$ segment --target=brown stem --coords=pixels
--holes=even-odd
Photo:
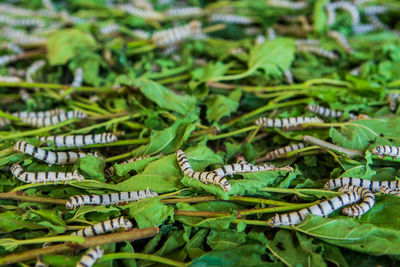
[[[175,210],[174,213],[177,216],[182,216],[201,217],[208,217],[206,218],[213,217],[222,217],[231,215],[230,213],[226,212],[216,212],[198,211],[189,211]]]
[[[4,193],[0,193],[0,199],[4,199],[20,201],[34,202],[50,204],[65,205],[67,201],[68,200],[61,199],[57,199],[45,197],[33,196],[25,195],[23,192],[19,191],[17,192],[12,191]]]
[[[16,263],[34,259],[39,255],[53,254],[57,254],[64,253],[77,249],[83,249],[97,246],[106,244],[126,241],[130,241],[152,237],[156,235],[159,231],[159,227],[150,227],[141,229],[135,228],[131,230],[122,232],[105,235],[96,236],[92,237],[88,237],[86,242],[79,246],[74,245],[70,243],[65,243],[27,251],[12,254],[4,257],[0,259],[0,265]]]
[[[40,49],[33,50],[23,53],[19,55],[17,55],[18,59],[19,60],[23,60],[38,56],[38,55],[42,55],[45,54],[46,50],[45,48],[38,48]]]
[[[303,136],[303,141],[309,144],[315,145],[341,154],[344,154],[350,158],[358,157],[362,157],[364,153],[360,150],[356,150],[344,148],[325,141],[311,136],[307,135]]]

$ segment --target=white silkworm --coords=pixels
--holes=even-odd
[[[166,15],[173,17],[179,17],[196,16],[201,15],[203,11],[200,7],[179,7],[175,8],[172,8],[166,11]]]
[[[23,168],[18,164],[13,164],[11,167],[11,171],[14,176],[19,180],[25,183],[34,184],[38,183],[55,182],[53,183],[60,182],[65,182],[73,180],[77,180],[80,181],[84,179],[84,177],[76,171],[72,172],[25,172]]]
[[[80,111],[69,111],[65,113],[61,112],[56,115],[48,117],[39,117],[41,118],[35,117],[29,117],[21,118],[21,122],[22,121],[35,127],[40,127],[54,125],[73,118],[86,118],[87,116],[86,114]]]
[[[99,30],[100,33],[104,35],[112,34],[113,33],[118,32],[120,27],[119,24],[114,23],[106,26],[101,27]]]
[[[20,98],[25,102],[29,100],[33,99],[31,95],[27,90],[23,89],[22,88],[19,92]]]
[[[25,112],[27,111],[20,112],[16,112],[12,113],[13,116],[21,118],[40,118],[54,116],[58,115],[60,113],[66,113],[66,111],[62,109],[53,109],[51,110],[35,112]]]
[[[389,8],[386,6],[381,6],[375,5],[377,6],[368,6],[364,8],[364,12],[366,15],[370,15],[383,14],[387,12],[388,12]]]
[[[92,153],[76,152],[69,151],[67,152],[56,152],[42,149],[34,146],[23,141],[19,141],[14,145],[14,150],[25,154],[30,155],[37,159],[45,162],[49,164],[56,164],[60,165],[67,164],[72,164],[76,162],[80,158],[90,155],[98,157],[97,153],[93,154]]]
[[[213,14],[209,19],[210,22],[222,22],[231,24],[248,25],[249,25],[255,22],[251,19],[251,18],[243,16],[232,14]]]
[[[82,86],[83,78],[84,72],[83,74],[83,69],[81,68],[77,68],[74,72],[74,78],[71,84],[71,87],[80,87]]]
[[[400,188],[400,180],[390,181],[373,181],[365,179],[350,177],[339,177],[341,178],[331,179],[326,183],[324,187],[326,190],[330,190],[341,187],[354,185],[355,186],[366,188],[373,192],[379,192],[379,190],[381,186],[385,187],[387,186],[392,189],[395,189]]]
[[[191,21],[190,23],[182,26],[180,26],[166,30],[159,31],[154,33],[152,37],[152,39],[156,45],[161,47],[170,46],[177,43],[182,41],[202,32],[202,27],[200,22],[198,21]]]
[[[19,16],[34,16],[35,14],[35,12],[33,10],[29,9],[27,9],[15,6],[15,5],[5,3],[3,4],[4,3],[0,4],[0,13],[5,13],[10,15]]]
[[[1,45],[1,49],[6,49],[11,51],[15,53],[16,54],[20,54],[24,52],[22,48],[17,45],[13,43],[7,42],[2,42]]]
[[[12,40],[13,43],[23,45],[42,45],[46,44],[47,40],[45,37],[42,37],[33,35],[29,35],[24,32],[24,31],[14,29],[12,28],[7,27],[3,28],[2,33],[3,37]]]
[[[158,194],[147,189],[147,190],[134,191],[130,192],[126,192],[112,193],[100,195],[84,195],[70,196],[66,204],[66,209],[74,209],[80,206],[87,205],[103,205],[107,206],[112,205],[120,205],[135,201],[138,201],[142,199],[156,197]]]
[[[220,176],[214,172],[197,172],[193,170],[187,158],[181,149],[176,152],[177,156],[177,160],[180,167],[184,175],[186,175],[189,177],[196,179],[205,184],[211,183],[215,185],[218,185],[226,192],[231,190],[231,186],[227,179]]]
[[[292,72],[291,73],[290,69],[286,69],[284,72],[285,80],[286,78],[287,83],[291,84],[294,83],[294,80]]]
[[[291,144],[280,148],[272,151],[268,153],[265,157],[265,160],[270,161],[274,160],[278,158],[281,158],[288,153],[301,149],[305,147],[305,144],[303,143],[298,143],[294,144]]]
[[[361,34],[370,32],[376,30],[377,27],[375,25],[371,24],[358,24],[353,27],[353,33],[356,34]]]
[[[40,137],[40,141],[49,143],[49,141],[53,142],[56,147],[79,147],[87,145],[100,144],[112,143],[118,141],[117,136],[111,133],[104,133],[102,134],[79,135],[61,136],[48,136]]]
[[[1,15],[0,16],[0,23],[5,24],[11,26],[26,26],[30,27],[33,26],[40,27],[44,27],[44,21],[36,19],[30,18],[15,18],[7,16]]]
[[[341,213],[351,217],[360,217],[368,211],[374,206],[375,202],[375,197],[374,195],[369,189],[357,186],[345,186],[347,187],[343,187],[338,190],[340,193],[344,193],[357,192],[360,196],[363,201],[362,203],[343,208]]]
[[[373,148],[371,152],[372,152],[372,154],[376,155],[382,158],[383,158],[386,156],[392,157],[396,159],[399,159],[400,157],[400,147],[386,145],[384,146],[378,146]]]
[[[293,2],[285,0],[268,0],[267,4],[270,6],[275,7],[285,8],[287,9],[298,10],[303,9],[308,7],[308,3],[305,1],[301,1]]]
[[[152,10],[154,9],[152,3],[151,3],[147,0],[132,0],[132,2],[134,5],[135,6],[142,9],[147,10]]]
[[[254,124],[264,127],[275,128],[273,127],[282,128],[286,128],[299,126],[303,124],[310,123],[323,123],[323,122],[320,118],[316,117],[304,117],[300,116],[302,117],[281,118],[271,118],[263,117],[256,120]]]
[[[128,13],[129,14],[146,19],[152,19],[156,20],[163,19],[164,15],[160,13],[153,10],[146,10],[134,7],[133,5],[129,4],[120,4],[122,5],[118,5],[117,8]]]
[[[133,162],[142,160],[151,156],[149,155],[145,155],[147,156],[143,156],[129,159],[118,164],[127,164]],[[110,166],[110,167],[105,170],[104,169],[105,175],[105,177],[108,178],[112,177],[116,172],[114,166]]]
[[[335,2],[327,4],[326,7],[327,10],[331,9],[335,14],[336,9],[342,9],[346,11],[350,14],[352,18],[352,22],[353,26],[359,24],[360,20],[360,17],[359,12],[356,6],[351,3],[342,1],[340,2]],[[328,18],[328,24],[330,27],[333,23],[335,19],[336,18]],[[328,11],[328,15],[330,12],[332,11]]]
[[[389,93],[387,96],[387,101],[389,102],[389,106],[391,111],[395,111],[397,109],[399,100],[400,98],[400,94],[398,93]]]
[[[129,229],[133,227],[132,223],[127,219],[126,219],[122,216],[117,218],[101,222],[102,223],[95,224],[91,226],[78,231],[71,234],[73,236],[79,236],[88,237],[100,235],[105,233],[112,232],[118,229],[122,228],[126,230]]]
[[[37,71],[45,66],[46,62],[43,60],[38,60],[31,64],[26,71],[25,76],[25,78],[26,82],[33,83],[34,81],[32,77]]]
[[[17,61],[19,59],[18,56],[14,55],[2,55],[4,56],[0,56],[0,66]]]
[[[10,124],[10,120],[4,118],[0,118],[0,128],[4,128],[6,127]]]
[[[295,40],[295,45],[298,46],[316,46],[320,45],[320,40],[312,39],[299,39]]]
[[[387,186],[382,186],[379,188],[379,192],[380,192],[387,195],[397,195],[395,196],[400,197],[400,188],[397,188],[393,189]]]
[[[162,55],[166,56],[170,55],[179,50],[180,46],[176,44],[172,45],[163,49],[162,54]]]
[[[92,267],[95,262],[102,257],[104,252],[102,251],[104,250],[100,249],[100,246],[98,246],[94,248],[89,250],[80,260],[77,264],[76,267]]]
[[[355,52],[348,42],[345,36],[339,32],[337,31],[329,31],[328,34],[328,36],[336,40],[337,42],[347,53],[352,54]]]
[[[236,173],[249,173],[265,171],[275,171],[280,170],[289,171],[293,171],[293,168],[289,166],[278,168],[272,165],[267,164],[255,165],[245,162],[247,161],[241,160],[240,162],[223,166],[219,168],[214,170],[213,172],[220,176],[220,177],[231,176]]]
[[[332,110],[325,107],[314,104],[312,104],[307,106],[307,110],[308,110],[314,113],[322,116],[328,118],[339,118],[343,116],[343,112],[338,110]]]
[[[12,76],[0,76],[0,82],[7,82],[12,83],[19,82],[22,80],[18,77]]]
[[[147,40],[149,40],[151,38],[151,34],[148,32],[142,30],[136,29],[137,30],[133,30],[132,32],[135,36],[136,37],[140,39]]]
[[[296,47],[296,51],[301,52],[309,52],[320,56],[334,60],[334,59],[338,59],[338,55],[333,52],[332,52],[321,47],[315,46],[311,46],[306,45],[302,46],[298,46]]]
[[[330,199],[328,199],[310,207],[299,210],[291,213],[283,214],[277,214],[268,220],[268,224],[272,227],[283,225],[296,225],[305,220],[308,214],[326,217],[331,213],[336,210],[346,205],[356,202],[360,199],[360,195],[357,192],[353,191]]]

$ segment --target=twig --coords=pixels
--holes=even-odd
[[[160,201],[167,204],[186,203],[193,203],[204,202],[215,201],[217,200],[215,196],[201,196],[197,197],[181,198],[167,199],[163,199]]]
[[[0,265],[3,265],[21,262],[34,259],[39,255],[54,254],[59,254],[68,252],[77,249],[83,249],[111,243],[114,243],[126,241],[130,241],[152,237],[156,235],[159,231],[159,227],[150,227],[141,229],[135,228],[131,230],[117,233],[92,237],[87,238],[86,242],[79,246],[74,245],[69,243],[65,243],[32,250],[27,251],[19,253],[15,253],[4,257],[0,259]]]
[[[340,154],[344,154],[350,158],[357,157],[361,157],[364,155],[363,151],[359,150],[347,149],[333,144],[322,140],[311,136],[307,135],[303,136],[303,141],[309,144],[315,145],[325,149],[331,150],[335,152]]]
[[[34,196],[30,196],[26,195],[22,192],[9,191],[11,192],[1,193],[0,194],[0,199],[4,199],[20,201],[34,202],[41,203],[52,204],[61,205],[65,205],[67,201],[68,200],[61,199],[57,199],[45,197]]]

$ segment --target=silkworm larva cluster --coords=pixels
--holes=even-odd
[[[339,193],[357,192],[360,196],[363,201],[361,203],[347,207],[343,208],[342,210],[342,214],[352,217],[359,217],[364,214],[368,211],[374,206],[375,202],[375,197],[374,195],[369,189],[357,186],[346,186],[338,189]]]
[[[83,195],[71,196],[68,200],[66,204],[66,209],[74,209],[80,206],[87,205],[103,205],[107,206],[112,205],[119,205],[143,199],[148,198],[156,197],[158,194],[147,189],[147,190],[134,191],[130,192],[126,192],[112,193],[100,195]]]
[[[80,260],[77,264],[76,267],[89,267],[93,266],[94,263],[103,256],[103,250],[98,246],[94,248],[89,250],[88,251]]]
[[[347,53],[352,54],[354,53],[354,51],[352,47],[350,45],[345,36],[341,33],[340,32],[331,30],[331,31],[328,32],[328,36],[336,40],[337,42]]]
[[[263,117],[256,120],[254,124],[264,127],[275,128],[273,127],[280,128],[286,128],[299,126],[303,124],[310,123],[323,123],[323,122],[320,118],[316,117],[304,117],[300,116],[302,117],[281,118],[271,118]]]
[[[251,19],[251,18],[243,16],[231,14],[213,14],[209,19],[209,21],[214,22],[221,22],[233,24],[245,25],[249,25],[255,22]]]
[[[19,180],[25,183],[33,184],[38,183],[55,182],[53,183],[60,182],[65,182],[73,180],[77,180],[80,181],[84,179],[84,177],[76,171],[72,172],[25,172],[23,168],[18,164],[13,164],[11,167],[11,171],[14,176]]]
[[[193,170],[187,158],[183,152],[183,151],[179,150],[176,152],[177,156],[177,160],[180,167],[184,175],[186,175],[190,177],[198,180],[205,184],[212,183],[210,184],[218,185],[226,192],[231,190],[231,186],[227,179],[223,177],[220,176],[214,172],[197,172]]]
[[[49,142],[49,141],[53,142],[56,147],[79,147],[87,145],[98,144],[103,144],[115,142],[118,140],[116,135],[115,135],[111,133],[104,133],[100,134],[81,135],[59,136],[54,136],[40,137],[41,142]]]
[[[328,199],[310,207],[299,210],[291,213],[283,214],[277,214],[268,220],[268,223],[273,227],[284,225],[296,225],[303,221],[307,216],[309,214],[326,217],[331,213],[336,210],[342,207],[356,202],[360,199],[360,195],[356,191],[352,191],[330,199]]]
[[[193,36],[202,32],[202,27],[200,22],[198,21],[191,21],[190,23],[182,26],[180,26],[166,30],[159,31],[154,33],[152,37],[152,39],[157,46],[164,47],[172,45],[189,38]]]
[[[299,1],[295,2],[284,0],[268,0],[268,2],[267,2],[269,6],[282,8],[295,10],[299,10],[304,9],[308,7],[308,3],[305,1]]]
[[[371,152],[373,154],[383,158],[384,157],[386,156],[396,158],[394,159],[399,159],[400,157],[400,148],[395,146],[386,145],[384,146],[378,146],[373,148]]]
[[[21,121],[35,127],[39,127],[55,125],[64,121],[65,121],[69,119],[78,118],[80,119],[85,118],[88,116],[86,114],[80,111],[74,110],[75,111],[61,112],[55,115],[46,117],[25,117],[21,118]]]
[[[341,178],[331,179],[326,183],[324,187],[326,190],[330,190],[341,187],[350,186],[357,186],[361,187],[366,188],[373,192],[379,192],[380,188],[383,187],[388,187],[391,189],[395,190],[399,188],[400,188],[400,180],[394,181],[373,181],[365,179],[350,177],[339,177]]]
[[[42,149],[34,146],[23,141],[19,141],[14,145],[14,150],[25,154],[30,155],[37,159],[45,162],[49,164],[59,164],[57,165],[71,164],[75,163],[79,158],[85,157],[89,155],[98,156],[97,153],[93,154],[92,153],[76,152],[71,151],[65,152],[56,152]]]
[[[150,157],[150,155],[145,155],[147,156],[143,156],[129,159],[118,164],[126,164],[137,161],[145,159]],[[105,170],[105,177],[108,178],[112,177],[116,172],[116,171],[114,167],[115,166],[111,166]]]
[[[45,66],[46,62],[43,60],[40,60],[36,61],[29,66],[25,74],[25,78],[26,82],[28,82],[33,83],[34,81],[32,77],[37,71]]]
[[[267,161],[271,161],[276,159],[281,158],[288,153],[294,151],[301,149],[305,147],[305,144],[303,143],[297,143],[295,144],[291,144],[280,148],[272,151],[268,153],[265,157],[265,158]]]
[[[81,68],[77,68],[74,72],[74,76],[73,80],[71,84],[71,87],[78,87],[82,86],[83,78],[84,72],[83,74],[83,69]]]
[[[75,236],[79,236],[88,237],[100,235],[105,233],[112,232],[118,229],[122,228],[126,230],[132,228],[133,226],[131,222],[127,219],[126,219],[122,216],[117,218],[105,221],[102,222],[83,229],[73,233],[71,235]]]
[[[319,56],[327,58],[333,60],[338,59],[338,55],[333,52],[317,46],[312,46],[305,45],[301,46],[297,46],[296,48],[296,51],[301,52],[309,52]]]

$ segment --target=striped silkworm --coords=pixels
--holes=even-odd
[[[339,188],[339,193],[344,193],[357,192],[360,196],[363,201],[361,203],[347,207],[343,208],[342,210],[342,214],[352,217],[360,217],[368,211],[374,206],[375,202],[375,197],[374,195],[369,189],[357,186],[347,186],[345,187]]]
[[[4,56],[0,56],[0,66],[4,65],[17,61],[19,59],[18,56],[14,55],[2,55]]]
[[[39,137],[42,142],[53,142],[56,147],[79,147],[87,145],[98,144],[103,144],[115,142],[117,141],[117,136],[111,133],[105,133],[101,134],[80,135],[60,136],[51,136]]]
[[[23,141],[19,141],[14,145],[14,150],[25,154],[30,155],[37,159],[45,162],[51,165],[54,164],[62,165],[65,164],[72,164],[76,162],[80,158],[86,157],[86,156],[90,155],[98,157],[97,153],[91,154],[93,153],[75,152],[71,151],[65,152],[56,152],[42,149],[34,146]]]
[[[112,193],[100,195],[84,195],[70,196],[66,204],[66,209],[74,209],[80,206],[87,205],[103,205],[107,206],[112,205],[121,205],[129,203],[129,202],[138,201],[142,199],[155,197],[159,194],[148,189],[144,190],[127,192]]]
[[[337,59],[338,59],[338,55],[337,54],[333,52],[317,46],[312,46],[304,45],[302,46],[297,46],[296,49],[297,52],[309,52],[319,56],[327,58],[332,60]]]
[[[331,30],[332,31],[328,31],[328,36],[334,39],[347,53],[352,54],[354,53],[354,51],[352,47],[350,45],[345,36],[341,33],[340,32]]]
[[[80,260],[76,265],[76,267],[92,267],[95,262],[102,257],[104,252],[102,251],[104,250],[100,249],[100,246],[97,246],[97,247],[90,249]]]
[[[21,82],[21,79],[19,77],[11,76],[0,76],[0,82],[8,82],[10,83]]]
[[[21,118],[21,121],[25,123],[29,124],[35,127],[39,127],[55,125],[69,119],[78,118],[86,118],[87,116],[86,114],[80,111],[76,111],[61,112],[56,115],[51,116],[47,117],[25,117]]]
[[[20,112],[15,112],[11,114],[14,116],[20,118],[41,118],[55,116],[59,114],[60,113],[66,113],[66,111],[62,109],[50,109],[52,110],[33,112],[28,112],[24,111]]]
[[[79,236],[88,237],[100,235],[105,233],[112,232],[118,229],[122,228],[126,230],[129,229],[133,227],[132,223],[127,219],[126,219],[122,216],[117,218],[101,222],[102,223],[95,224],[91,226],[78,231],[71,234],[73,236]]]
[[[397,109],[399,100],[400,98],[400,94],[398,93],[389,93],[386,98],[389,103],[390,110],[394,112]]]
[[[43,257],[41,254],[37,256],[37,260],[35,264],[35,267],[49,267],[49,265],[43,262]]]
[[[316,117],[304,117],[300,116],[302,117],[281,118],[270,118],[264,117],[260,118],[255,121],[255,124],[260,126],[274,128],[274,127],[281,128],[286,128],[299,126],[303,124],[310,123],[323,123],[323,122],[320,118]]]
[[[255,22],[251,19],[251,18],[243,16],[232,14],[213,14],[209,19],[210,22],[222,22],[231,24],[248,25],[249,25]]]
[[[5,24],[9,26],[18,26],[33,27],[31,26],[39,27],[43,27],[44,25],[44,21],[32,18],[15,18],[7,16],[1,15],[0,16],[0,24]]]
[[[280,158],[282,158],[288,153],[301,149],[305,147],[305,144],[303,143],[297,143],[295,144],[291,144],[280,148],[272,151],[268,153],[265,157],[265,160],[270,161]]]
[[[221,177],[230,176],[231,176],[236,173],[249,173],[265,171],[275,171],[280,170],[289,171],[293,171],[293,168],[289,166],[278,168],[272,165],[267,164],[255,165],[249,163],[244,160],[241,160],[236,163],[225,165],[217,169],[216,169],[212,171]]]
[[[100,28],[99,27],[99,32],[104,35],[112,34],[113,33],[118,32],[120,27],[119,24],[113,23],[114,24],[110,24],[106,26],[104,26]]]
[[[77,68],[74,72],[74,76],[73,80],[71,84],[71,87],[78,87],[82,86],[83,78],[84,72],[83,74],[83,69],[81,68]]]
[[[326,183],[324,187],[326,190],[330,190],[341,187],[354,185],[355,186],[366,188],[373,192],[379,192],[379,190],[381,186],[386,187],[386,186],[390,188],[396,190],[394,189],[400,188],[400,180],[390,181],[373,181],[365,179],[350,177],[339,177],[341,178],[331,179]]]
[[[137,8],[130,4],[122,4],[117,6],[118,9],[124,11],[129,14],[132,15],[146,19],[151,19],[158,20],[163,19],[164,15],[160,13],[153,10],[146,10],[138,8]]]
[[[25,183],[34,184],[38,183],[55,182],[53,183],[60,182],[65,182],[73,180],[77,180],[79,181],[84,180],[84,176],[83,176],[76,171],[72,172],[25,172],[23,168],[18,164],[13,164],[11,167],[11,173],[19,180]]]
[[[400,147],[386,145],[384,146],[378,146],[373,148],[371,152],[373,152],[371,153],[378,156],[381,158],[387,157],[385,156],[396,158],[394,159],[399,159],[400,157]]]
[[[366,15],[370,15],[383,14],[389,11],[389,7],[385,6],[374,5],[376,6],[368,6],[364,8],[364,12]]]
[[[191,21],[190,23],[182,26],[180,26],[166,30],[159,31],[154,33],[152,37],[153,42],[158,46],[161,47],[170,46],[177,43],[189,38],[193,37],[194,35],[202,33],[202,26],[200,22],[198,21]]]
[[[47,38],[34,35],[29,35],[24,32],[24,31],[14,29],[12,28],[6,27],[1,31],[3,38],[4,38],[12,40],[13,43],[21,45],[28,46],[33,45],[31,46],[41,45],[45,45],[47,41]]]
[[[10,124],[10,120],[4,118],[0,118],[0,128],[4,128],[6,127]]]
[[[129,159],[118,164],[127,164],[133,162],[142,160],[151,156],[149,155],[145,155],[147,156],[143,156]],[[110,167],[104,170],[105,174],[105,177],[108,178],[112,177],[116,172],[114,166],[110,166]]]
[[[205,184],[211,183],[215,185],[219,185],[225,192],[227,192],[231,190],[231,186],[227,179],[223,177],[220,176],[214,172],[197,172],[193,170],[186,156],[181,149],[176,152],[177,156],[177,160],[180,167],[184,175],[196,179]]]
[[[377,27],[375,25],[371,24],[358,24],[353,27],[353,33],[355,34],[359,34],[368,33],[373,31],[377,29]]]
[[[178,7],[176,8],[172,8],[168,10],[164,13],[167,13],[165,14],[171,17],[179,17],[196,16],[200,15],[204,12],[203,11],[200,7]]]
[[[25,78],[26,82],[33,83],[34,81],[32,77],[37,71],[45,66],[46,62],[43,60],[38,60],[31,64],[26,71],[25,76]]]
[[[360,20],[360,17],[359,12],[357,6],[356,6],[349,2],[342,1],[338,2],[328,3],[326,6],[327,11],[328,9],[333,10],[333,14],[335,15],[336,9],[342,9],[348,12],[352,18],[352,22],[353,26],[359,24]],[[335,17],[333,18],[329,18],[329,14],[332,12],[328,11],[328,25],[330,26],[334,23],[335,19]]]
[[[307,110],[308,110],[314,113],[327,118],[339,118],[343,116],[343,112],[338,110],[332,110],[325,107],[314,104],[311,104],[307,106]]]
[[[268,224],[272,227],[283,225],[296,225],[305,220],[308,214],[319,216],[327,217],[331,213],[336,210],[346,205],[356,202],[360,199],[360,195],[357,192],[353,191],[330,199],[328,199],[310,207],[299,210],[291,213],[283,214],[277,214],[268,220]]]
[[[395,196],[400,197],[400,188],[393,189],[387,186],[382,186],[379,188],[379,192],[380,192],[387,195],[397,195]]]
[[[285,0],[268,0],[267,4],[270,6],[275,7],[290,9],[294,10],[298,10],[303,9],[308,7],[308,3],[305,1],[301,1],[293,2]]]

